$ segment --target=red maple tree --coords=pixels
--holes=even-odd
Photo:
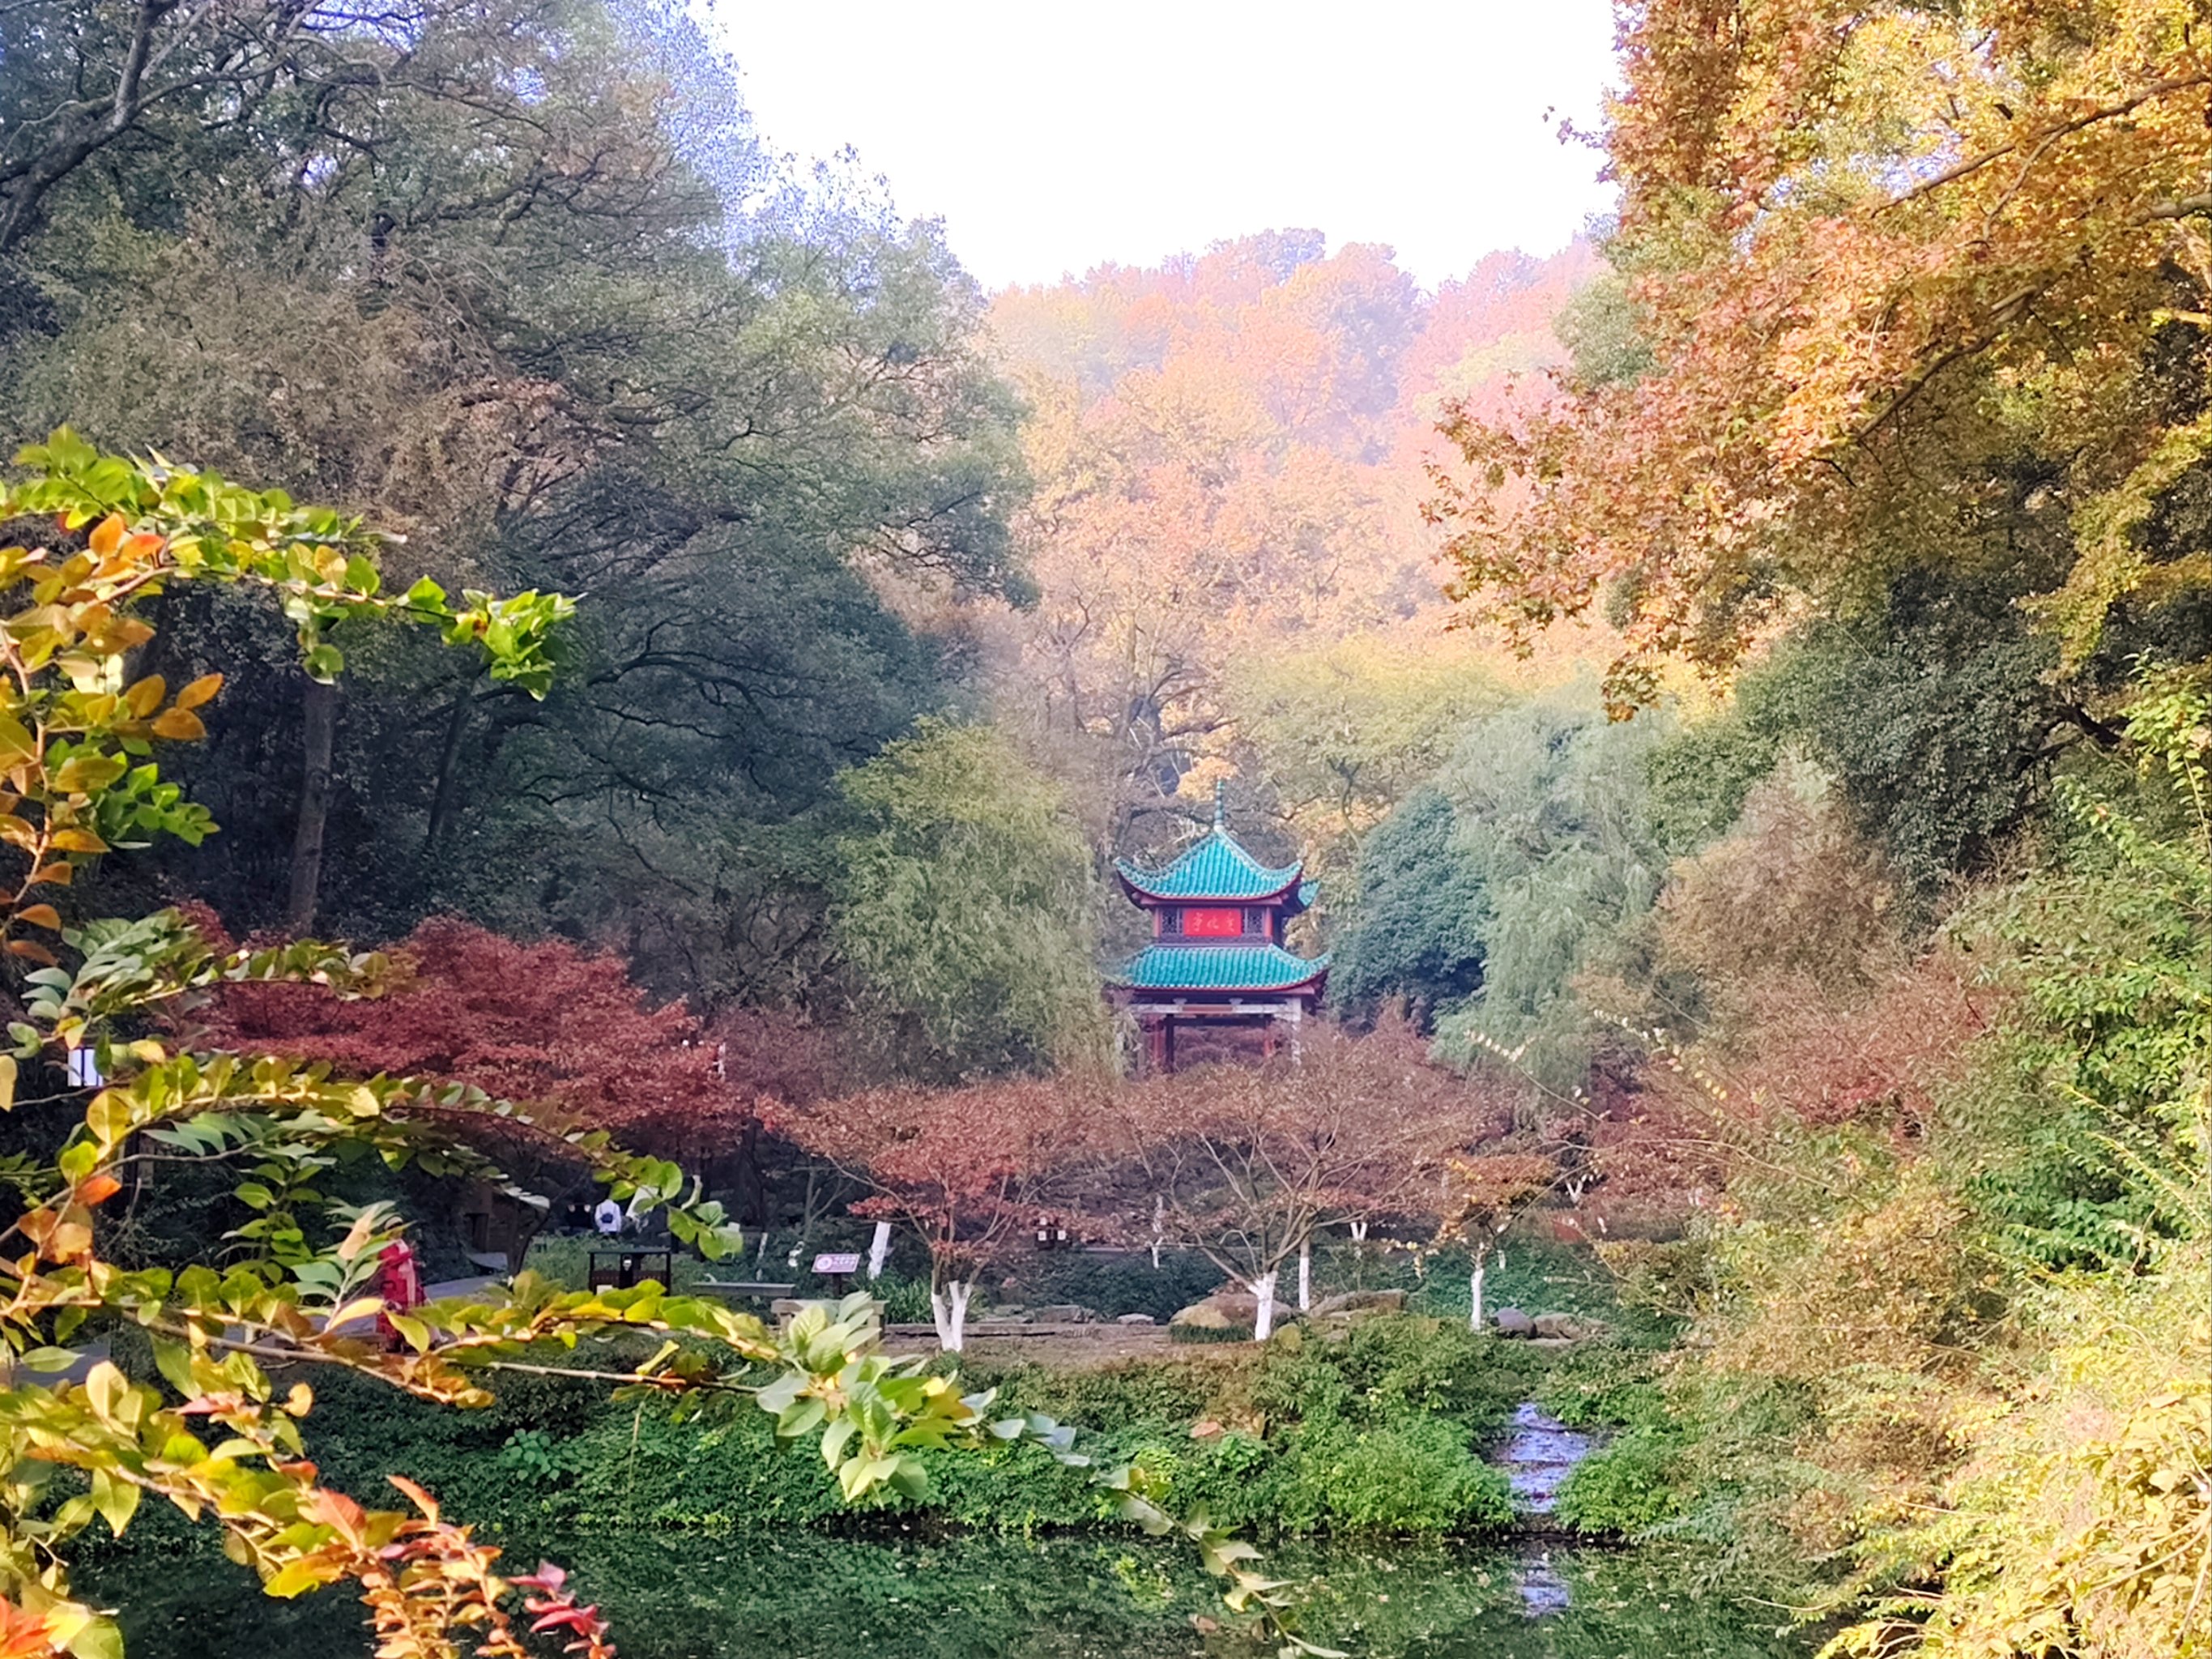
[[[310,984],[228,985],[189,1012],[187,1037],[231,1048],[324,1060],[349,1070],[435,1079],[473,1085],[497,1097],[553,1104],[580,1122],[697,1166],[757,1135],[763,1112],[815,1086],[819,1052],[778,1015],[740,1010],[708,1028],[679,1002],[654,1006],[621,957],[556,939],[522,944],[453,918],[431,918],[392,951],[403,969],[395,988],[380,999],[346,1000]]]
[[[1720,1203],[1732,1181],[1777,1176],[1801,1165],[1802,1133],[1850,1125],[1886,1133],[1899,1155],[1909,1155],[1929,1131],[1948,1085],[2000,1016],[2005,992],[1982,981],[1972,959],[1950,946],[1939,946],[1907,963],[1880,966],[1870,985],[1841,994],[1799,975],[1773,975],[1744,993],[1735,1027],[1723,1036],[1685,1046],[1654,1033],[1652,1059],[1595,1130],[1593,1161],[1610,1200],[1666,1218]]]
[[[1100,1117],[1110,1175],[1097,1184],[1113,1193],[1122,1230],[1139,1237],[1163,1232],[1171,1242],[1200,1252],[1255,1298],[1255,1336],[1264,1339],[1273,1329],[1280,1271],[1326,1226],[1379,1219],[1429,1223],[1453,1205],[1445,1181],[1447,1158],[1493,1133],[1501,1116],[1486,1086],[1430,1064],[1421,1039],[1394,1016],[1362,1037],[1325,1025],[1307,1037],[1297,1059],[1284,1055],[1263,1066],[1212,1066],[1127,1085],[1101,1096]]]
[[[932,1263],[932,1304],[940,1347],[950,1352],[962,1349],[969,1298],[982,1271],[1043,1219],[1055,1218],[1055,1198],[1087,1152],[1091,1090],[1068,1079],[1010,1079],[949,1090],[896,1085],[805,1103],[781,1125],[805,1146],[870,1189],[872,1195],[852,1206],[855,1215],[905,1224],[927,1244]]]

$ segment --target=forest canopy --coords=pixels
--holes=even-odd
[[[982,298],[935,238],[846,179],[787,178],[755,137],[732,75],[678,11],[645,5],[427,0],[373,21],[276,5],[100,14],[102,27],[79,32],[66,4],[15,9],[0,82],[7,123],[4,340],[16,441],[67,419],[101,444],[157,450],[376,512],[397,532],[392,574],[590,594],[543,705],[477,684],[371,627],[351,647],[369,672],[338,693],[309,686],[289,664],[281,635],[216,596],[180,599],[160,647],[173,679],[223,651],[248,714],[211,744],[193,780],[227,833],[170,867],[241,927],[321,923],[386,936],[437,908],[461,908],[506,927],[609,937],[683,968],[658,973],[664,992],[786,992],[815,937],[802,883],[763,878],[750,845],[834,796],[831,779],[950,696],[958,647],[908,622],[889,596],[908,586],[1020,595],[1006,520],[1021,487],[1012,398],[971,345]],[[64,143],[84,85],[114,89],[99,132]],[[160,67],[127,93],[137,26]]]
[[[1523,424],[1463,404],[1446,423],[1463,464],[1431,504],[1467,592],[1516,626],[1538,626],[1606,600],[1625,629],[1610,687],[1621,703],[1650,700],[1668,657],[1724,673],[1805,609],[1860,605],[1911,568],[2013,584],[2057,645],[2060,684],[2094,691],[2131,652],[2203,659],[2208,585],[2195,498],[2208,435],[2202,412],[2202,291],[2210,282],[2203,185],[2212,137],[2203,118],[2208,49],[2185,9],[2150,3],[2086,13],[2033,5],[1776,7],[1723,27],[1705,6],[1656,4],[1626,15],[1623,87],[1609,106],[1605,143],[1622,204],[1606,253],[1621,276],[1578,321],[1583,349],[1555,405]]]

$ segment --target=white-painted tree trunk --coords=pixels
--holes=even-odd
[[[1152,1268],[1157,1272],[1160,1267],[1165,1233],[1165,1206],[1164,1195],[1156,1195],[1152,1236],[1150,1247]]]
[[[1271,1334],[1274,1320],[1275,1296],[1278,1277],[1276,1269],[1253,1279],[1249,1286],[1257,1304],[1254,1333],[1255,1340],[1266,1341]]]
[[[1355,1243],[1363,1243],[1367,1240],[1369,1231],[1369,1222],[1364,1218],[1353,1220],[1350,1224],[1351,1237]]]
[[[941,1352],[959,1352],[963,1348],[964,1330],[973,1281],[947,1280],[943,1289],[932,1288],[931,1301],[933,1322]]]
[[[867,1260],[867,1276],[872,1281],[880,1278],[885,1265],[891,1240],[891,1224],[887,1221],[877,1221]]]
[[[1470,1276],[1471,1306],[1470,1317],[1470,1328],[1478,1334],[1485,1328],[1484,1294],[1486,1265],[1482,1256],[1478,1255]]]
[[[1311,1305],[1311,1250],[1310,1239],[1301,1243],[1298,1261],[1297,1305],[1301,1312],[1310,1310]]]

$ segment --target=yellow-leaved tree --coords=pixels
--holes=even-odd
[[[1968,569],[2039,542],[2057,546],[2058,574],[2039,602],[2073,669],[2095,652],[2112,621],[2203,597],[2212,583],[2198,497],[2212,446],[2205,336],[2212,319],[2212,30],[2194,5],[2132,0],[2090,8],[1986,0],[1943,6],[1823,1],[1746,8],[1701,0],[1659,0],[1626,14],[1623,88],[1612,98],[1604,141],[1621,189],[1614,320],[1633,348],[1587,351],[1554,401],[1519,422],[1462,407],[1446,423],[1461,454],[1430,503],[1467,596],[1523,629],[1583,611],[1605,593],[1627,635],[1610,684],[1621,707],[1653,696],[1661,661],[1675,656],[1721,672],[1807,604],[1850,603],[1916,561]]]

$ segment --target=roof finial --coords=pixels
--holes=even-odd
[[[1213,829],[1218,832],[1225,829],[1225,779],[1217,779],[1214,794]]]

